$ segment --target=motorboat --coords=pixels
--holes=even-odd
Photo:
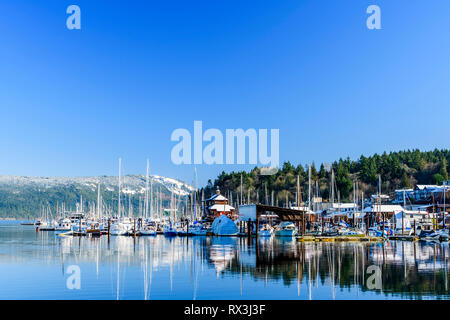
[[[259,229],[258,234],[259,237],[271,237],[273,234],[273,229],[270,225],[266,224]]]
[[[63,218],[59,220],[58,224],[55,228],[55,231],[71,231],[72,229],[72,223],[70,219],[68,218]]]
[[[145,236],[156,236],[157,234],[156,224],[151,222],[146,224],[145,224],[139,229],[140,235]]]
[[[421,230],[420,228],[419,239],[419,240],[426,241],[439,241],[441,237],[441,233],[434,230]]]
[[[208,230],[203,224],[198,222],[194,222],[194,224],[190,226],[189,231],[195,236],[206,236],[208,231]]]
[[[282,224],[275,227],[275,236],[284,237],[293,237],[297,235],[297,229],[293,223],[292,222],[284,221],[280,223]]]
[[[127,223],[119,222],[117,222],[112,225],[111,226],[110,230],[110,234],[116,236],[125,235],[129,234],[128,233],[131,229],[131,225]]]

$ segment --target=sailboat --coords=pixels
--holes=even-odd
[[[168,237],[175,236],[178,234],[177,230],[175,226],[174,227],[170,218],[169,219],[168,224],[165,225],[163,229],[163,232],[165,236],[170,236]],[[174,216],[174,222],[176,219],[176,209],[174,209],[174,201],[173,192],[171,195],[171,211],[173,212]]]
[[[121,219],[121,158],[119,158],[119,171],[118,192],[118,218],[116,222],[111,226],[110,234],[116,236],[123,235],[127,235],[130,230],[132,225],[130,219],[125,217]]]
[[[53,219],[50,210],[50,209],[47,205],[47,208],[42,208],[43,217],[42,217],[40,225],[39,230],[44,231],[55,231],[56,222]]]
[[[202,224],[204,223],[198,222],[197,221],[191,226],[189,231],[195,236],[206,236],[207,234],[208,229]]]
[[[174,228],[170,219],[169,220],[169,224],[164,227],[163,231],[165,236],[170,236],[168,237],[175,236],[178,234],[176,228]]]
[[[145,193],[144,214],[145,219],[144,219],[141,227],[139,231],[142,236],[156,236],[157,233],[156,228],[156,224],[150,220],[152,219],[148,217],[149,207],[149,187],[148,189],[149,183],[149,161],[147,158],[146,184]],[[151,212],[150,210],[150,214],[151,216]]]

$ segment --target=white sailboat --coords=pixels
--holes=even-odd
[[[122,219],[121,216],[121,158],[119,158],[119,175],[118,180],[119,178],[118,185],[118,214],[117,221],[112,225],[110,230],[110,234],[114,236],[126,235],[131,228],[131,226],[129,219]]]
[[[144,214],[144,218],[145,218],[142,223],[142,225],[139,230],[140,234],[144,236],[156,236],[157,233],[156,228],[156,224],[151,222],[151,207],[150,210],[150,218],[149,215],[149,190],[148,185],[149,187],[149,161],[147,158],[146,184],[145,193]]]

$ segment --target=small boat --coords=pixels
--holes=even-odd
[[[441,237],[441,235],[440,233],[433,230],[421,230],[419,236],[419,240],[426,241],[439,241]]]
[[[164,236],[170,236],[168,237],[177,236],[178,233],[176,229],[172,227],[168,226],[167,225],[164,229]]]
[[[71,231],[72,229],[72,225],[71,220],[67,218],[62,218],[64,219],[60,219],[57,226],[55,227],[55,231]]]
[[[25,226],[34,225],[37,223],[33,222],[22,222],[21,225]]]
[[[263,225],[263,226],[258,232],[259,237],[271,237],[273,233],[273,228],[266,224],[267,225]]]
[[[164,235],[169,237],[176,236],[178,233],[176,229],[176,228],[173,227],[171,222],[170,221],[168,226],[167,224],[163,229]]]
[[[203,224],[199,223],[193,223],[195,224],[190,227],[190,232],[195,236],[206,236],[208,231],[208,230]]]
[[[46,222],[41,222],[41,224],[39,226],[39,230],[42,231],[55,231],[55,223],[52,221],[44,221]]]
[[[154,225],[145,225],[139,229],[140,235],[145,236],[156,236],[157,234],[156,226]]]
[[[295,226],[292,222],[284,221],[282,223],[275,228],[275,236],[288,237],[293,237],[297,234],[297,230]]]
[[[127,235],[129,230],[128,224],[120,223],[116,223],[112,225],[110,229],[110,235],[117,236],[123,235]]]

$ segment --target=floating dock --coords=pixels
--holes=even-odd
[[[382,237],[360,236],[310,236],[304,235],[306,236],[300,236],[296,237],[297,241],[302,242],[384,242],[386,239]]]
[[[410,241],[418,241],[419,239],[419,237],[417,236],[403,236],[400,235],[396,236],[388,236],[389,240],[393,240]]]

